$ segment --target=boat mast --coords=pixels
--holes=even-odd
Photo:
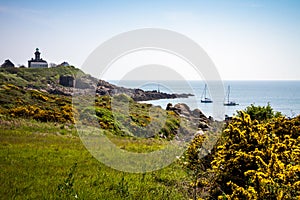
[[[207,85],[205,83],[204,94],[204,99],[206,99],[206,93]]]
[[[230,91],[230,86],[228,86],[228,97],[226,98],[228,98],[227,102],[229,103],[229,99]]]

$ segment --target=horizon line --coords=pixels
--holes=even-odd
[[[167,79],[161,80],[143,79],[112,79],[106,80],[108,79],[101,79],[109,82],[110,81],[154,81],[152,82],[157,81],[208,81],[206,82],[213,81],[300,81],[300,79],[230,79],[212,80],[194,79],[186,79],[188,80],[180,79]]]

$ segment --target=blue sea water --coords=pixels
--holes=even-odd
[[[293,117],[300,114],[300,81],[222,81],[222,92],[220,92],[220,87],[216,88],[214,84],[208,82],[209,93],[213,96],[218,96],[217,100],[213,99],[214,103],[208,104],[200,103],[202,93],[203,93],[205,82],[201,81],[127,81],[121,80],[123,81],[109,81],[112,83],[122,86],[132,88],[139,88],[145,90],[157,90],[168,93],[191,93],[195,95],[194,97],[175,99],[165,99],[149,101],[146,102],[154,105],[158,105],[165,109],[168,103],[176,104],[177,103],[185,103],[192,109],[198,108],[206,115],[216,117],[215,109],[222,109],[221,113],[231,116],[235,114],[237,110],[242,110],[251,104],[265,106],[269,103],[275,111],[279,111],[280,112],[288,117]],[[222,106],[225,100],[227,87],[229,84],[231,89],[230,96],[230,100],[233,100],[240,105],[234,106]]]

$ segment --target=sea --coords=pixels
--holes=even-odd
[[[152,91],[154,90],[167,93],[189,93],[195,95],[188,98],[164,99],[145,101],[156,106],[160,106],[165,109],[168,103],[172,103],[174,105],[177,103],[185,103],[192,109],[198,108],[207,116],[211,116],[217,119],[221,119],[225,117],[225,115],[232,116],[236,115],[238,110],[243,110],[252,104],[259,106],[266,106],[270,104],[274,111],[280,112],[287,117],[294,117],[300,114],[300,81],[219,81],[217,82],[213,81],[209,82],[192,80],[193,81],[187,81],[183,80],[177,81],[173,80],[171,81],[161,80],[157,81],[141,80],[122,80],[120,81],[112,80],[111,83],[129,88],[138,88],[147,91]],[[213,103],[201,103],[201,99],[204,94],[205,83],[207,86],[206,95],[213,100]],[[239,105],[233,106],[224,106],[224,102],[228,100],[228,86],[230,86],[229,101],[234,101]]]

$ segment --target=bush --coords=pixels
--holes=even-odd
[[[219,146],[216,154],[211,164],[216,178],[216,186],[220,189],[214,191],[212,195],[222,197],[222,192],[224,196],[229,199],[300,199],[300,192],[299,188],[300,184],[300,117],[291,120],[284,118],[275,118],[270,122],[260,122],[251,119],[250,115],[240,111],[240,116],[235,118],[228,126],[224,132],[225,143]]]
[[[262,121],[271,119],[275,117],[279,117],[282,116],[280,112],[274,112],[272,107],[271,107],[269,103],[268,102],[267,106],[256,106],[253,104],[252,104],[249,106],[243,111],[238,111],[238,116],[241,117],[242,112],[243,112],[249,115],[251,119],[251,120],[255,120]]]
[[[63,122],[61,123],[69,122],[74,123],[75,121],[73,115],[73,111],[71,106],[69,105],[62,106],[60,109],[55,108],[50,110],[45,108],[34,105],[28,105],[26,106],[20,106],[13,108],[9,109],[8,112],[12,118],[13,117],[32,118],[39,121],[46,122],[50,121],[55,122]]]
[[[256,107],[252,105],[244,111],[238,112],[238,116],[233,118],[223,131],[222,135],[217,144],[212,150],[212,154],[202,158],[200,150],[204,141],[206,135],[212,133],[207,133],[195,137],[185,154],[181,159],[183,165],[190,175],[190,193],[194,200],[200,197],[206,199],[293,199],[300,199],[300,116],[290,119],[277,115],[269,105],[265,107]]]

